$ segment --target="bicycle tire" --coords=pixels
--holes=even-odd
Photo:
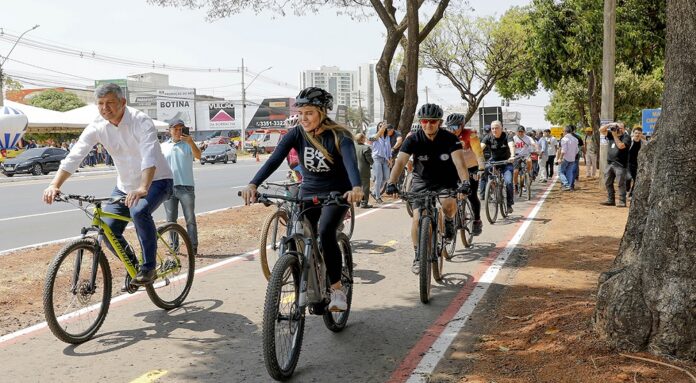
[[[523,186],[525,185],[524,178],[524,174],[522,174],[522,171],[519,171],[519,173],[517,179],[518,197],[521,199],[524,194],[524,190]]]
[[[340,332],[345,328],[350,312],[352,300],[353,288],[353,269],[352,250],[350,244],[350,240],[344,233],[339,233],[337,239],[342,258],[342,263],[341,282],[343,286],[343,290],[346,295],[347,309],[342,312],[331,312],[327,309],[323,315],[324,322],[326,327],[333,332]]]
[[[268,284],[264,306],[262,329],[264,362],[269,375],[276,380],[288,380],[294,372],[300,355],[304,333],[305,317],[304,310],[298,307],[301,269],[299,260],[295,252],[286,252],[275,265]],[[290,347],[279,347],[276,331],[283,328],[277,328],[281,323],[280,306],[288,298],[281,298],[283,289],[291,277],[292,285],[288,295],[292,301],[289,308],[289,312],[284,316],[290,327],[291,343]],[[288,350],[288,355],[283,355],[283,363],[279,363],[278,351]]]
[[[355,212],[353,204],[350,204],[349,210],[345,213],[348,218],[344,218],[343,223],[343,227],[341,231],[343,233],[351,240],[354,229],[355,223]]]
[[[527,190],[527,197],[530,202],[532,198],[531,191],[531,180],[529,175],[527,174],[525,174],[525,183]]]
[[[490,224],[494,224],[497,219],[499,207],[497,182],[491,179],[486,184],[484,197],[486,217]]]
[[[402,192],[410,192],[412,183],[413,176],[411,172],[409,174],[405,176],[402,188]],[[407,212],[411,218],[412,216],[413,218],[413,207],[410,201],[406,199],[406,206]]]
[[[507,218],[508,217],[507,208],[507,191],[506,189],[507,187],[503,181],[502,186],[501,188],[500,184],[497,189],[498,196],[499,206],[500,211],[503,218]],[[513,196],[514,198],[514,194],[513,192]]]
[[[262,227],[261,235],[259,245],[259,255],[262,272],[267,281],[269,280],[274,264],[278,261],[279,240],[285,233],[282,222],[285,221],[284,226],[286,229],[289,219],[287,211],[283,209],[278,209],[267,217]],[[270,249],[266,248],[269,246],[269,234],[272,234],[270,239],[273,242]],[[272,228],[273,231],[269,233]]]
[[[426,304],[429,302],[431,286],[432,262],[433,247],[432,232],[432,219],[425,215],[421,220],[419,228],[419,238],[418,249],[420,269],[419,274],[419,289],[420,301]]]
[[[439,230],[436,241],[433,245],[436,251],[433,256],[432,263],[433,265],[432,270],[433,278],[436,282],[441,283],[443,278],[443,274],[444,260],[446,256],[447,252],[444,238]],[[456,235],[452,238],[456,240]]]
[[[192,286],[195,273],[195,257],[193,253],[193,248],[189,237],[185,229],[180,225],[176,223],[166,223],[157,229],[161,241],[166,239],[167,233],[176,234],[179,241],[183,241],[186,252],[181,252],[182,248],[180,242],[174,247],[178,257],[173,257],[168,248],[167,248],[160,243],[157,248],[157,261],[156,270],[158,275],[162,272],[168,272],[173,269],[172,274],[168,274],[164,277],[159,277],[151,284],[145,286],[147,294],[152,302],[158,307],[166,310],[170,310],[179,307],[183,302],[189,293]],[[173,295],[165,299],[165,295]],[[168,292],[172,294],[165,294]]]
[[[442,241],[446,244],[443,245],[444,255],[444,259],[451,260],[454,256],[456,249],[456,243],[457,239],[456,232],[461,225],[460,216],[458,210],[454,219],[455,235],[452,237],[451,242],[447,243],[446,241]],[[459,207],[459,203],[457,203],[457,211]],[[438,278],[435,280],[439,282]]]
[[[465,248],[470,248],[473,244],[473,220],[474,222],[473,208],[470,201],[467,199],[464,203],[464,211],[458,211],[462,216],[459,218],[461,221],[460,235],[462,243]]]
[[[45,318],[48,326],[52,333],[61,341],[72,344],[80,344],[92,338],[102,325],[108,312],[111,298],[112,278],[108,261],[94,238],[81,238],[70,243],[63,247],[52,261],[48,269],[43,294],[43,306]],[[80,295],[72,299],[86,306],[80,309],[71,312],[69,307],[60,316],[56,315],[56,309],[53,294],[57,287],[67,287],[70,293],[70,285],[66,286],[61,280],[58,284],[63,286],[57,286],[56,281],[59,275],[72,275],[73,273],[61,273],[61,266],[73,267],[77,264],[76,260],[64,263],[73,252],[82,250],[81,266],[87,260],[91,271],[92,261],[97,257],[97,265],[101,270],[101,276],[103,280],[103,290],[101,298],[101,304],[97,310],[97,314],[93,322],[80,332],[74,333],[59,323],[64,322],[66,326],[73,325],[77,322],[74,318],[79,318],[95,310],[91,309],[84,313],[75,314],[90,307],[91,293],[84,291],[87,276],[80,272],[83,280],[78,283],[81,287]],[[93,257],[85,257],[85,249],[91,253]]]

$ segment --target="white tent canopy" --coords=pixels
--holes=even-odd
[[[83,127],[94,121],[99,115],[99,112],[96,104],[88,104],[88,105],[65,112],[63,114],[67,120],[74,122],[82,123]],[[153,123],[159,132],[168,130],[168,123],[153,119]]]

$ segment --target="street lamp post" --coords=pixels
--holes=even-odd
[[[244,151],[244,143],[246,139],[246,91],[259,76],[263,73],[273,68],[270,66],[260,72],[245,86],[245,72],[244,61],[242,57],[242,62],[241,71],[242,75],[241,80],[242,106],[241,115],[241,150]]]
[[[3,59],[0,63],[0,106],[4,106],[4,91],[3,87],[4,79],[3,66],[18,43],[22,38],[25,34],[38,28],[39,26],[38,24],[23,32],[18,38],[13,45],[8,53]]]

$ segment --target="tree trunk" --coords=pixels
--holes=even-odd
[[[390,73],[391,63],[395,53],[403,34],[393,30],[389,30],[387,34],[386,42],[379,60],[376,66],[377,77],[385,108],[382,118],[391,123],[396,123],[401,113],[401,109],[403,102],[403,93],[399,94],[399,88],[403,89],[403,82],[402,74],[403,70],[400,70],[396,85],[396,89],[392,88]]]
[[[696,23],[696,4],[689,0],[667,0],[667,33],[663,111],[656,127],[654,138],[640,153],[638,178],[626,228],[613,269],[600,275],[596,309],[594,315],[594,326],[599,335],[617,348],[635,351],[648,350],[654,353],[692,360],[696,358],[696,186],[696,174],[693,170],[696,136],[683,130],[696,122],[696,62],[692,59],[696,53]]]
[[[418,12],[419,4],[419,0],[407,0],[407,19],[408,23],[407,32],[407,47],[405,50],[405,77],[403,105],[399,121],[397,128],[405,135],[410,129],[418,104],[418,75],[419,57],[420,35],[419,16]]]

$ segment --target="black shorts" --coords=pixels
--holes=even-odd
[[[427,182],[414,173],[410,192],[418,193],[428,191],[441,191],[447,189],[458,189],[458,180],[452,180],[452,182],[444,183],[439,183]],[[423,208],[424,206],[422,198],[421,200],[413,200],[410,205],[415,209]]]

